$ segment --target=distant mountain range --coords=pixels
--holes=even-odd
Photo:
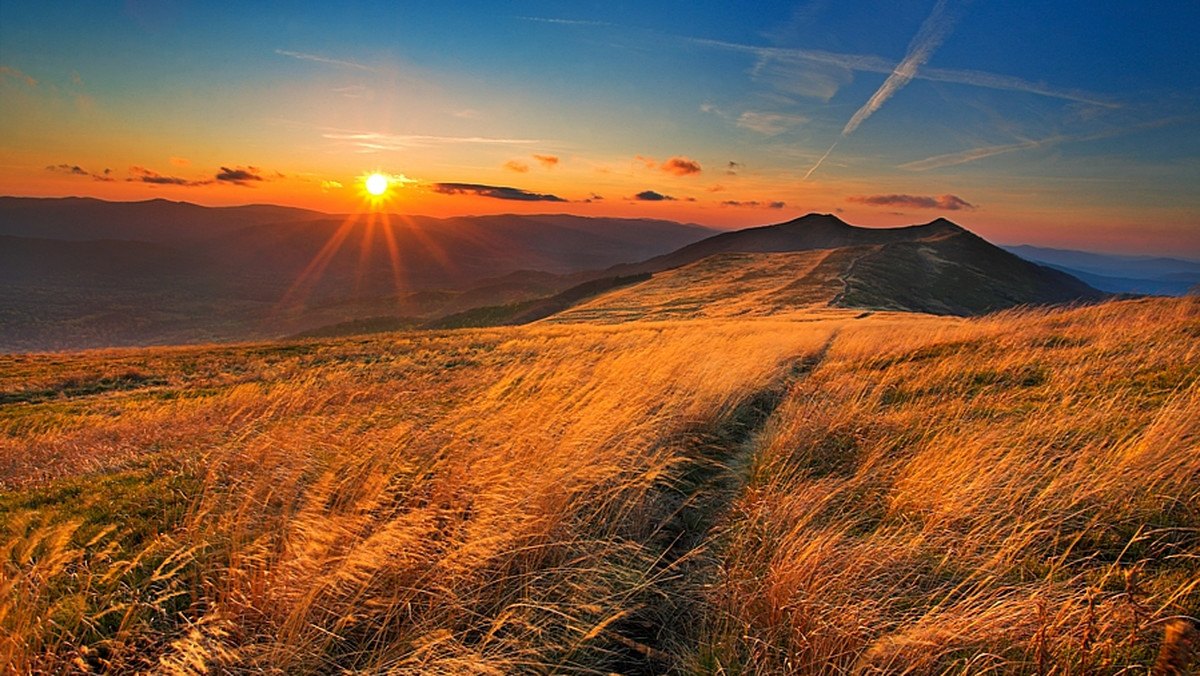
[[[1079,251],[1021,245],[1002,247],[1028,260],[1064,271],[1086,282],[1095,288],[1111,292],[1181,296],[1200,285],[1200,261],[1163,257],[1104,254]]]
[[[1035,264],[1002,250],[945,219],[903,228],[876,229],[851,226],[831,215],[812,214],[786,223],[721,233],[698,226],[646,219],[586,218],[566,215],[461,217],[447,219],[371,214],[348,217],[268,205],[216,208],[159,200],[122,204],[82,198],[44,199],[6,197],[0,205],[0,351],[14,351],[260,339],[296,334],[321,335],[416,327],[440,328],[570,318],[574,310],[607,299],[641,296],[670,304],[669,292],[691,297],[710,311],[758,298],[764,305],[750,314],[812,305],[970,315],[1013,306],[1095,300],[1106,295],[1064,272]]]
[[[445,219],[372,214],[349,217],[268,205],[215,208],[162,200],[122,203],[82,198],[49,199],[0,197],[0,351],[264,339],[377,315],[438,316],[482,305],[528,300],[553,294],[579,282],[563,276],[658,255],[714,234],[705,227],[648,219],[585,218],[567,215],[466,217]]]

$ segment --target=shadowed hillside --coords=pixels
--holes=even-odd
[[[615,269],[661,270],[649,281],[593,299],[550,318],[556,322],[589,321],[612,322],[644,319],[757,316],[831,307],[922,312],[935,314],[974,315],[1021,305],[1040,305],[1099,300],[1107,296],[1067,274],[1022,260],[944,219],[922,226],[892,229],[872,229],[852,227],[831,216],[811,215],[788,223],[721,234],[636,266],[621,266]]]
[[[384,316],[414,324],[479,306],[532,300],[554,294],[582,281],[564,276],[658,255],[712,234],[705,228],[655,220],[513,215],[440,219],[370,213],[347,217],[265,205],[217,208],[159,200],[116,204],[92,199],[0,198],[0,350],[34,350],[272,338],[332,324]]]

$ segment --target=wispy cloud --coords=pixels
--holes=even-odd
[[[46,170],[51,172],[76,176],[89,177],[96,181],[109,182],[116,180],[111,175],[111,169],[104,169],[102,173],[97,173],[86,170],[78,165],[74,165],[65,163],[47,166]]]
[[[798,115],[749,111],[744,111],[737,121],[737,126],[742,128],[749,129],[768,136],[775,136],[803,123],[808,122],[809,118]]]
[[[817,50],[765,47],[698,38],[684,38],[694,44],[753,55],[758,61],[755,67],[755,73],[774,64],[779,70],[778,77],[772,76],[771,84],[789,82],[782,76],[801,77],[817,63],[859,72],[894,73],[899,65],[896,61],[873,55],[849,54]],[[1082,90],[1056,87],[1046,83],[1029,81],[1016,77],[973,70],[937,68],[921,68],[911,77],[921,80],[963,84],[992,89],[1023,92],[1111,108],[1122,107],[1117,103],[1106,100],[1103,96]]]
[[[384,151],[401,150],[419,147],[432,147],[440,145],[471,144],[496,145],[527,145],[545,143],[536,139],[493,138],[487,137],[453,137],[432,135],[398,134],[390,134],[377,132],[332,130],[324,133],[322,137],[332,140],[348,142],[362,149],[370,151]]]
[[[544,168],[549,169],[554,168],[559,163],[560,159],[559,157],[554,155],[532,154],[532,157],[540,163]]]
[[[1015,77],[972,70],[943,69],[939,68],[924,68],[916,75],[917,79],[969,85],[999,90],[1023,92],[1110,108],[1120,108],[1121,104],[1105,100],[1099,95],[1080,90],[1054,87],[1045,83],[1030,81]]]
[[[467,183],[433,183],[430,188],[436,193],[450,195],[476,195],[489,198],[518,201],[535,201],[566,202],[567,200],[552,194],[540,194],[516,188]]]
[[[336,93],[341,94],[344,98],[356,100],[369,100],[373,98],[374,93],[372,89],[363,85],[352,85],[343,87],[336,87],[331,90]]]
[[[878,207],[896,207],[922,209],[957,210],[971,210],[976,209],[977,205],[972,204],[955,195],[949,194],[944,194],[940,196],[924,196],[901,194],[881,194],[877,195],[852,195],[847,197],[846,201]]]
[[[1195,119],[1187,116],[1164,118],[1126,127],[1115,128],[1089,134],[1055,135],[1041,139],[1023,140],[1017,143],[983,146],[956,152],[933,156],[899,165],[899,168],[914,171],[925,171],[962,164],[998,155],[1018,151],[1051,147],[1067,143],[1076,143],[1115,137],[1167,126]]]
[[[89,176],[90,173],[77,165],[71,165],[63,163],[63,164],[47,166],[46,169],[51,172],[71,174],[74,175]]]
[[[530,166],[522,161],[512,160],[505,163],[503,167],[508,170],[520,173],[526,173],[530,171]]]
[[[993,156],[1011,152],[1048,146],[1063,142],[1067,137],[1057,136],[1039,140],[1033,140],[1011,144],[986,146],[974,148],[958,152],[934,156],[900,165],[899,168],[915,171],[924,171],[961,164]]]
[[[0,80],[10,78],[22,83],[30,87],[36,87],[38,83],[36,79],[24,73],[18,69],[7,66],[0,65]]]
[[[520,20],[534,22],[550,24],[578,26],[614,26],[615,24],[609,22],[586,20],[577,20],[556,18],[525,16],[517,16],[516,18]]]
[[[276,49],[274,53],[296,59],[309,61],[342,67],[346,67],[371,72],[376,72],[376,69],[354,61],[329,58],[323,56],[280,49]]]

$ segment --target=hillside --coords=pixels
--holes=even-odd
[[[590,300],[550,318],[555,322],[597,321],[614,322],[645,318],[658,319],[771,315],[830,307],[917,312],[970,316],[1022,305],[1040,305],[1099,300],[1107,295],[1060,271],[1033,264],[1004,251],[956,225],[942,219],[926,225],[894,229],[872,229],[850,226],[833,217],[814,214],[788,223],[721,234],[636,266],[618,266],[615,270],[659,270],[649,281]]]
[[[55,200],[4,198],[0,202],[0,284],[6,292],[0,302],[0,350],[15,351],[263,339],[295,334],[330,335],[403,326],[466,326],[533,321],[564,310],[550,321],[622,321],[647,316],[670,318],[774,314],[823,307],[973,315],[1016,306],[1099,300],[1106,295],[1063,272],[1033,264],[998,248],[945,219],[903,228],[855,228],[831,215],[813,214],[785,223],[711,235],[707,229],[663,221],[585,218],[565,215],[480,217],[443,219],[375,213],[343,218],[267,206],[212,208],[173,202],[110,203],[74,198]],[[604,279],[639,279],[651,273],[651,280],[603,295]]]
[[[1183,650],[1200,601],[1200,418],[1200,298],[1108,302],[1079,308],[1012,311],[971,319],[895,313],[627,322],[617,325],[545,325],[242,345],[0,357],[0,576],[0,661],[11,673],[699,673],[1147,673],[1159,654]],[[782,267],[817,266],[837,252],[767,255]]]
[[[45,199],[0,197],[0,351],[77,349],[91,347],[263,339],[371,317],[390,316],[418,322],[483,305],[530,300],[551,295],[580,282],[562,276],[655,256],[708,236],[712,231],[701,227],[654,220],[512,215],[440,219],[371,213],[348,217],[266,205],[214,208],[162,200],[121,204],[81,198]]]

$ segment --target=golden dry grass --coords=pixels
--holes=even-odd
[[[641,321],[793,315],[802,312],[812,317],[826,318],[858,314],[862,311],[831,308],[827,304],[847,288],[843,279],[854,257],[862,254],[853,249],[775,253],[726,253],[714,255],[688,265],[656,274],[649,280],[599,296],[548,318],[548,322],[556,323]]]
[[[205,352],[178,350],[134,354],[168,384],[19,404],[9,417],[9,485],[27,487],[6,496],[4,578],[0,602],[4,657],[13,671],[99,668],[195,674],[217,669],[310,673],[342,668],[394,673],[503,673],[515,670],[584,671],[613,658],[604,629],[642,603],[654,585],[659,554],[646,546],[666,504],[659,495],[681,468],[679,438],[778,378],[791,362],[819,349],[835,326],[768,322],[500,330],[247,349],[195,366]],[[38,358],[45,383],[112,363],[112,356]],[[88,477],[36,485],[81,458],[124,483],[114,488]],[[21,463],[21,448],[50,468],[41,473]],[[138,504],[94,504],[122,494]],[[144,510],[150,496],[167,504]]]
[[[1189,300],[1115,303],[1066,311],[1009,312],[974,321],[928,326],[853,327],[842,332],[821,368],[794,390],[763,437],[750,481],[720,535],[724,564],[695,666],[710,673],[1114,673],[1152,665],[1164,624],[1176,616],[1197,616],[1200,599],[1200,302]]]
[[[1125,302],[1068,310],[1012,312],[972,321],[892,314],[818,321],[776,318],[553,325],[285,344],[0,357],[0,533],[0,661],[10,673],[662,673],[1109,673],[1151,667],[1170,617],[1195,615],[1200,597],[1200,469],[1195,412],[1200,409],[1200,301]]]

